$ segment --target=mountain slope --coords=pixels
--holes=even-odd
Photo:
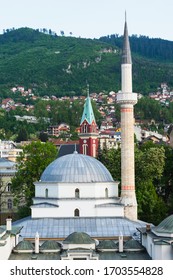
[[[84,39],[72,37],[57,36],[53,36],[41,33],[39,31],[27,28],[20,29],[11,31],[0,36],[0,93],[3,94],[4,89],[19,85],[32,88],[41,95],[49,95],[53,94],[57,96],[68,95],[82,95],[86,90],[86,81],[89,81],[91,92],[109,91],[113,90],[118,91],[120,88],[120,64],[121,52],[118,45],[94,39]],[[150,59],[133,52],[133,69],[134,91],[145,93],[154,89],[162,82],[167,82],[169,86],[173,86],[173,64],[155,59]]]

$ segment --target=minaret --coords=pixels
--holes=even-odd
[[[122,54],[121,73],[121,91],[117,95],[117,103],[119,103],[121,107],[121,202],[125,204],[124,216],[132,220],[137,220],[137,204],[135,190],[135,180],[134,157],[134,106],[137,102],[137,94],[132,92],[132,64],[130,47],[128,34],[127,23],[125,19],[124,33],[124,37]]]
[[[97,125],[95,119],[91,102],[89,95],[89,85],[87,85],[87,97],[85,102],[84,107],[83,113],[80,125],[79,144],[80,153],[83,154],[91,156],[96,157],[98,152],[98,134]]]

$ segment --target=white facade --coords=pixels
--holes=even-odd
[[[72,217],[77,216],[86,217],[109,216],[109,217],[113,216],[124,217],[124,209],[123,205],[119,204],[118,191],[118,182],[106,182],[84,183],[60,183],[36,182],[35,185],[35,197],[33,200],[33,205],[31,206],[32,212],[32,218],[51,217]]]
[[[0,227],[0,260],[8,260],[9,257],[13,248],[18,244],[18,241],[20,229],[19,229],[18,233],[14,234],[12,231],[11,223],[11,219],[7,219],[6,221],[7,223],[5,228]]]

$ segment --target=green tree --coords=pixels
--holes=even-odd
[[[49,141],[48,140],[48,134],[44,132],[40,132],[39,137],[40,141],[45,142]]]
[[[16,139],[16,142],[27,141],[28,139],[28,134],[25,128],[23,127],[19,130],[18,135]]]
[[[159,223],[166,215],[167,208],[166,204],[158,192],[158,181],[160,182],[164,171],[165,161],[165,151],[164,147],[155,145],[155,144],[149,142],[139,148],[140,147],[135,146],[135,179],[136,193],[138,205],[138,218],[146,221],[151,222],[155,224]],[[98,159],[106,166],[112,175],[114,179],[120,181],[121,179],[121,148],[114,149],[99,151]]]
[[[100,160],[107,168],[110,172],[115,181],[116,180],[120,181],[121,179],[121,150],[120,148],[116,149],[112,148],[113,149],[108,149],[104,148],[106,149],[100,150],[98,156],[98,160]]]
[[[42,143],[38,141],[25,146],[23,149],[23,151],[20,156],[17,160],[17,170],[18,170],[12,180],[12,190],[14,194],[16,199],[16,203],[19,203],[21,199],[25,198],[26,205],[27,207],[31,205],[32,199],[33,196],[34,198],[34,182],[39,180],[41,175],[44,170],[48,165],[50,163],[57,157],[57,150],[55,146],[51,143],[50,142]]]

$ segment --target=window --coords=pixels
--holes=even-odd
[[[75,188],[75,198],[79,198],[80,194],[78,187],[76,190]]]
[[[48,198],[48,189],[46,187],[45,192],[45,197]]]
[[[74,215],[75,217],[79,217],[80,216],[79,213],[79,209],[75,209],[74,211]]]
[[[83,149],[83,154],[85,155],[89,154],[87,153],[88,149],[88,145],[86,144],[84,144],[82,145]]]
[[[105,198],[108,198],[108,188],[106,188],[105,191]]]
[[[93,157],[96,157],[96,144],[93,144]]]
[[[11,183],[8,183],[6,189],[7,192],[11,192]]]
[[[8,209],[12,209],[13,203],[12,204],[12,199],[8,199],[7,203],[7,207]]]
[[[83,127],[83,132],[85,133],[89,132],[87,130],[87,125],[85,123]]]

